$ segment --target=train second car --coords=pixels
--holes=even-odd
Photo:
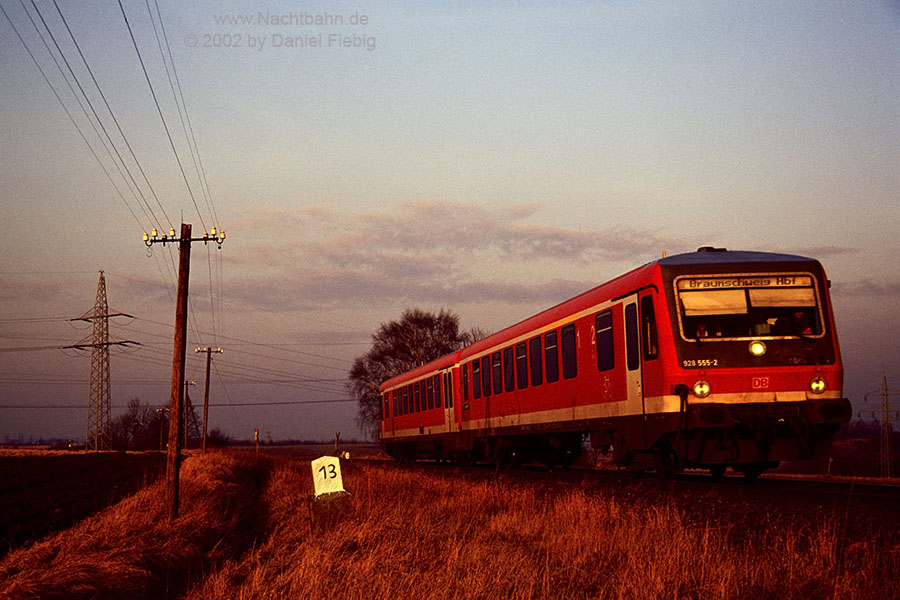
[[[696,252],[666,257],[645,265],[438,360],[386,381],[380,388],[383,412],[379,430],[385,452],[396,457],[509,462],[538,460],[564,465],[580,454],[585,438],[619,465],[677,471],[686,468],[706,468],[717,475],[730,466],[752,477],[782,461],[809,458],[851,418],[851,406],[842,393],[843,371],[825,272],[817,260],[795,255],[702,248]]]

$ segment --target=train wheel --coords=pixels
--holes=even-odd
[[[714,465],[709,468],[710,473],[713,479],[716,480],[721,479],[724,475],[727,469],[727,465]]]
[[[678,459],[674,452],[670,450],[664,449],[653,453],[654,468],[656,472],[666,478],[671,478],[677,473],[681,471]]]
[[[741,472],[745,479],[750,480],[755,480],[766,470],[766,466],[764,464],[754,463],[749,464],[738,467],[738,471]]]

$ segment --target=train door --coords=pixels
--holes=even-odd
[[[442,398],[438,397],[438,401],[443,403],[444,419],[444,431],[449,432],[453,431],[454,418],[453,397],[454,393],[452,371],[451,369],[447,369],[440,374],[440,386]]]
[[[640,344],[640,333],[637,294],[625,299],[625,338],[626,360],[626,381],[629,412],[633,414],[637,413],[641,415],[641,433],[643,440],[643,447],[646,447],[646,415],[643,391],[641,351]]]

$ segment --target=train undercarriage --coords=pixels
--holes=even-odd
[[[492,463],[500,465],[542,464],[551,467],[568,467],[588,448],[603,455],[614,465],[621,468],[670,474],[689,469],[707,469],[713,476],[721,476],[729,467],[751,479],[785,461],[811,458],[825,447],[842,424],[850,421],[851,409],[847,399],[823,399],[816,401],[750,404],[703,403],[691,405],[681,412],[581,421],[449,433],[407,440],[385,441],[385,452],[399,460],[427,459],[465,463]]]

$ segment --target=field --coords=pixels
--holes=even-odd
[[[185,461],[182,474],[182,514],[172,523],[164,516],[164,482],[157,481],[75,525],[10,552],[0,563],[0,598],[360,598],[899,598],[900,510],[889,506],[884,513],[858,508],[851,498],[823,499],[776,497],[747,485],[694,487],[656,480],[633,480],[626,484],[532,478],[515,473],[458,473],[451,469],[402,468],[395,465],[353,460],[342,462],[344,485],[351,495],[327,502],[312,502],[312,472],[307,459],[245,451],[194,454]]]
[[[0,527],[0,557],[10,549],[40,535],[66,528],[78,521],[135,492],[156,479],[165,468],[165,458],[158,453],[113,453],[87,454],[14,451],[0,451]]]

